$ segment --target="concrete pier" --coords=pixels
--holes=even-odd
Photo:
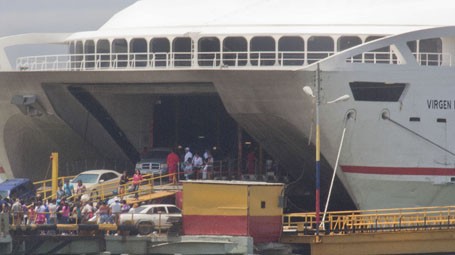
[[[253,241],[251,237],[215,236],[185,236],[168,238],[164,236],[92,236],[60,235],[48,236],[47,235],[25,235],[21,236],[17,235],[12,238],[2,238],[0,244],[0,254],[107,254],[133,254],[137,255],[148,254],[218,254],[222,255],[229,254],[235,254],[242,255],[253,254]]]
[[[149,237],[136,237],[130,236],[126,237],[114,236],[108,236],[105,238],[106,246],[106,250],[114,254],[198,254],[200,255],[205,254],[246,254],[253,254],[253,240],[251,237],[239,236],[184,236],[171,238]]]

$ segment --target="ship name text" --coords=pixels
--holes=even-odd
[[[455,99],[454,101],[450,100],[445,100],[431,99],[427,99],[427,105],[428,109],[444,110],[449,109],[454,109],[453,106],[454,104],[455,106]]]

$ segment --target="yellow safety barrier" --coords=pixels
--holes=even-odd
[[[207,179],[231,179],[239,171],[233,166],[236,166],[235,160],[224,160],[220,161],[217,161],[208,167],[207,174]],[[130,184],[130,182],[122,187],[118,184],[98,184],[96,192],[90,193],[90,200],[94,200],[105,199],[116,195],[111,192],[114,190],[121,191],[119,190],[127,191],[125,195],[130,195],[136,193],[144,193],[144,190],[135,192],[128,191]],[[172,185],[176,183],[168,183],[168,179],[179,181],[185,172],[179,169],[177,173],[157,176],[149,174],[143,176],[145,180],[141,183],[141,187],[147,185],[152,186],[155,184],[150,182],[153,180],[158,185]],[[38,181],[34,182],[37,191],[37,195],[44,200],[48,200],[52,198],[53,179],[48,179],[46,180]],[[65,176],[57,178],[57,183],[63,184],[67,180],[71,180],[76,176]],[[59,162],[53,162],[53,171],[58,172],[57,167]],[[202,171],[196,173],[196,179],[202,178]],[[266,176],[256,176],[252,179],[266,179]],[[53,153],[51,159],[55,160],[56,153]],[[241,178],[241,175],[236,177]],[[55,175],[59,175],[56,172]]]
[[[133,197],[151,194],[154,192],[154,186],[156,182],[159,186],[172,185],[176,185],[172,183],[168,183],[164,180],[172,179],[170,178],[176,174],[169,174],[156,176],[149,174],[145,174],[147,175],[143,175],[143,179],[139,186],[139,190],[135,191],[130,189],[132,182],[132,178],[129,178],[129,182],[127,184],[120,186],[119,183],[102,183],[96,186],[95,190],[91,190],[86,192],[89,196],[89,201],[97,201],[112,198],[116,196],[125,197]],[[52,179],[35,182],[33,183],[37,189],[37,196],[41,197],[44,200],[48,200],[52,198],[52,193],[51,186],[52,180]],[[58,180],[59,183],[64,183],[65,180],[71,180],[76,176],[66,176],[64,177],[59,177]],[[65,198],[68,200],[74,200],[84,194],[74,194],[71,196]]]
[[[446,206],[444,207],[431,207],[409,208],[373,210],[346,211],[330,212],[327,214],[326,221],[320,224],[319,228],[330,234],[346,234],[356,232],[402,231],[429,229],[455,228],[455,206]],[[283,216],[283,228],[286,233],[292,231],[313,234],[313,232],[316,228],[316,217],[315,213],[291,213]]]
[[[178,189],[177,184],[163,182],[165,181],[162,180],[171,178],[174,174],[168,174],[166,175],[155,176],[151,175],[143,175],[143,180],[140,182],[138,190],[132,190],[131,187],[132,183],[132,179],[130,178],[127,184],[121,186],[117,183],[112,183],[100,184],[96,186],[96,191],[87,191],[88,198],[86,198],[90,201],[97,201],[109,199],[116,197],[127,200],[127,203],[131,204],[136,202],[140,202],[153,199],[150,195],[156,192],[155,189],[155,182],[161,187],[171,186],[170,187],[174,186],[174,189]],[[84,194],[73,194],[72,196],[65,198],[72,201],[77,200]],[[151,199],[147,199],[148,196]]]
[[[46,180],[45,180],[33,182],[37,191],[37,196],[40,196],[42,199],[47,200],[51,198],[52,198],[52,179],[48,179]],[[58,179],[58,183],[62,183],[62,186],[66,179],[70,180],[74,178],[76,176],[65,176],[63,177],[59,177]]]

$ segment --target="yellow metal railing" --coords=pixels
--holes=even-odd
[[[139,184],[139,190],[132,190],[132,177],[126,184],[122,185],[118,183],[103,183],[96,186],[96,190],[90,190],[83,194],[89,194],[88,200],[92,201],[96,201],[109,199],[117,196],[121,198],[133,197],[137,197],[146,195],[151,194],[155,192],[155,183],[160,186],[169,185],[174,185],[165,181],[175,175],[171,174],[155,176],[148,174],[143,176],[143,180]],[[76,194],[66,199],[74,199],[82,194]]]
[[[155,183],[160,186],[167,185],[171,185],[173,184],[166,181],[175,174],[171,174],[155,176],[150,174],[146,174],[148,175],[143,175],[143,179],[140,183],[138,191],[131,190],[132,178],[129,178],[127,184],[120,186],[119,182],[109,182],[97,184],[95,188],[88,191],[84,193],[89,195],[89,201],[95,201],[103,200],[119,196],[123,197],[126,196],[138,196],[143,195],[150,194],[154,192],[154,187]],[[48,179],[50,180],[46,180],[35,182],[34,183],[37,190],[37,195],[41,197],[44,200],[48,200],[52,198],[52,188],[51,190],[52,179]],[[71,180],[76,176],[66,176],[64,177],[59,177],[57,182],[63,184],[65,180]],[[74,194],[71,196],[65,198],[69,200],[73,200],[83,194]]]
[[[237,160],[233,159],[234,160],[224,160],[216,161],[210,165],[206,171],[206,175],[204,178],[204,172],[202,169],[198,171],[193,171],[192,179],[215,179],[241,179],[243,176],[235,176],[241,172],[237,168]],[[53,182],[51,179],[33,182],[37,191],[37,195],[43,199],[48,200],[52,198],[52,192]],[[90,194],[93,199],[99,198],[103,199],[113,195],[112,190],[120,190],[117,182],[114,187],[112,183],[106,182],[106,183],[97,185],[97,192],[93,195]],[[166,180],[172,175],[164,175],[155,177],[149,174],[142,176],[147,179],[151,177],[159,183],[159,185],[164,185],[168,183]],[[255,174],[252,176],[247,176],[253,180],[266,180],[265,169],[255,169]],[[184,180],[184,170],[179,168],[177,173],[173,176],[176,181]],[[65,176],[63,177],[58,177],[56,183],[62,184],[67,180],[71,180],[76,176]],[[55,175],[58,176],[58,168],[54,169],[54,167],[58,166],[58,161],[53,157],[57,156],[53,154],[52,159],[57,162],[53,162],[53,171],[56,171]],[[124,190],[128,190],[130,182],[124,188]],[[146,180],[142,183],[145,184]]]
[[[40,181],[33,182],[33,183],[36,189],[36,194],[42,198],[48,200],[46,199],[50,199],[52,196],[52,179],[49,179]],[[58,177],[57,182],[62,184],[66,181],[64,180],[70,180],[74,178],[76,176],[65,176],[63,177]]]
[[[320,224],[319,229],[325,230],[326,233],[335,234],[342,234],[351,233],[359,231],[364,232],[393,231],[419,230],[441,228],[439,229],[455,228],[455,206],[446,206],[444,207],[431,207],[409,208],[374,210],[345,211],[331,212],[327,213],[326,221]],[[293,213],[289,214],[285,214],[283,218],[283,227],[285,231],[292,231],[313,234],[316,227],[316,218],[315,213]]]

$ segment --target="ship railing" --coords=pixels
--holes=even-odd
[[[374,52],[365,52],[361,54],[348,58],[347,61],[349,63],[361,63],[382,64],[398,64],[398,60],[396,55],[391,51],[378,51]]]
[[[414,57],[415,56],[418,63],[423,66],[453,66],[452,57],[452,55],[447,53],[413,53]]]
[[[314,63],[335,54],[335,51],[280,51],[276,52],[272,51],[232,51],[218,52],[215,51],[211,52],[175,52],[135,53],[106,53],[51,55],[22,57],[17,59],[16,64],[16,69],[22,71],[75,71],[133,69],[167,69],[190,68],[199,68],[203,69],[212,68],[283,68],[288,67],[303,66]],[[351,63],[392,64],[400,64],[396,55],[391,51],[376,51],[374,52],[366,52],[346,59],[346,62]],[[419,52],[421,53],[413,53],[418,64],[424,66],[452,66],[452,54],[443,53]]]
[[[351,63],[360,63],[383,64],[400,64],[398,59],[396,55],[391,51],[385,51],[381,52],[366,52],[359,55],[353,56],[347,59],[346,62]],[[426,52],[422,53],[412,53],[415,58],[417,63],[422,66],[453,66],[452,59],[452,55],[448,53],[435,53]]]
[[[443,207],[432,207],[410,208],[391,209],[375,210],[328,212],[326,219],[328,219],[319,226],[322,234],[349,234],[359,232],[374,232],[422,230],[435,229],[451,229],[455,228],[455,206],[447,206]],[[316,217],[315,213],[294,213],[284,215],[283,220],[283,228],[285,232],[300,232],[304,234],[313,235],[316,231]]]
[[[302,66],[316,62],[336,53],[332,51],[277,51],[226,51],[224,52],[216,51],[210,52],[179,52],[127,53],[98,53],[72,54],[33,56],[21,57],[16,60],[16,69],[20,71],[77,71],[131,69],[167,69],[190,68],[202,68],[200,69],[229,67],[230,68],[280,68]]]

